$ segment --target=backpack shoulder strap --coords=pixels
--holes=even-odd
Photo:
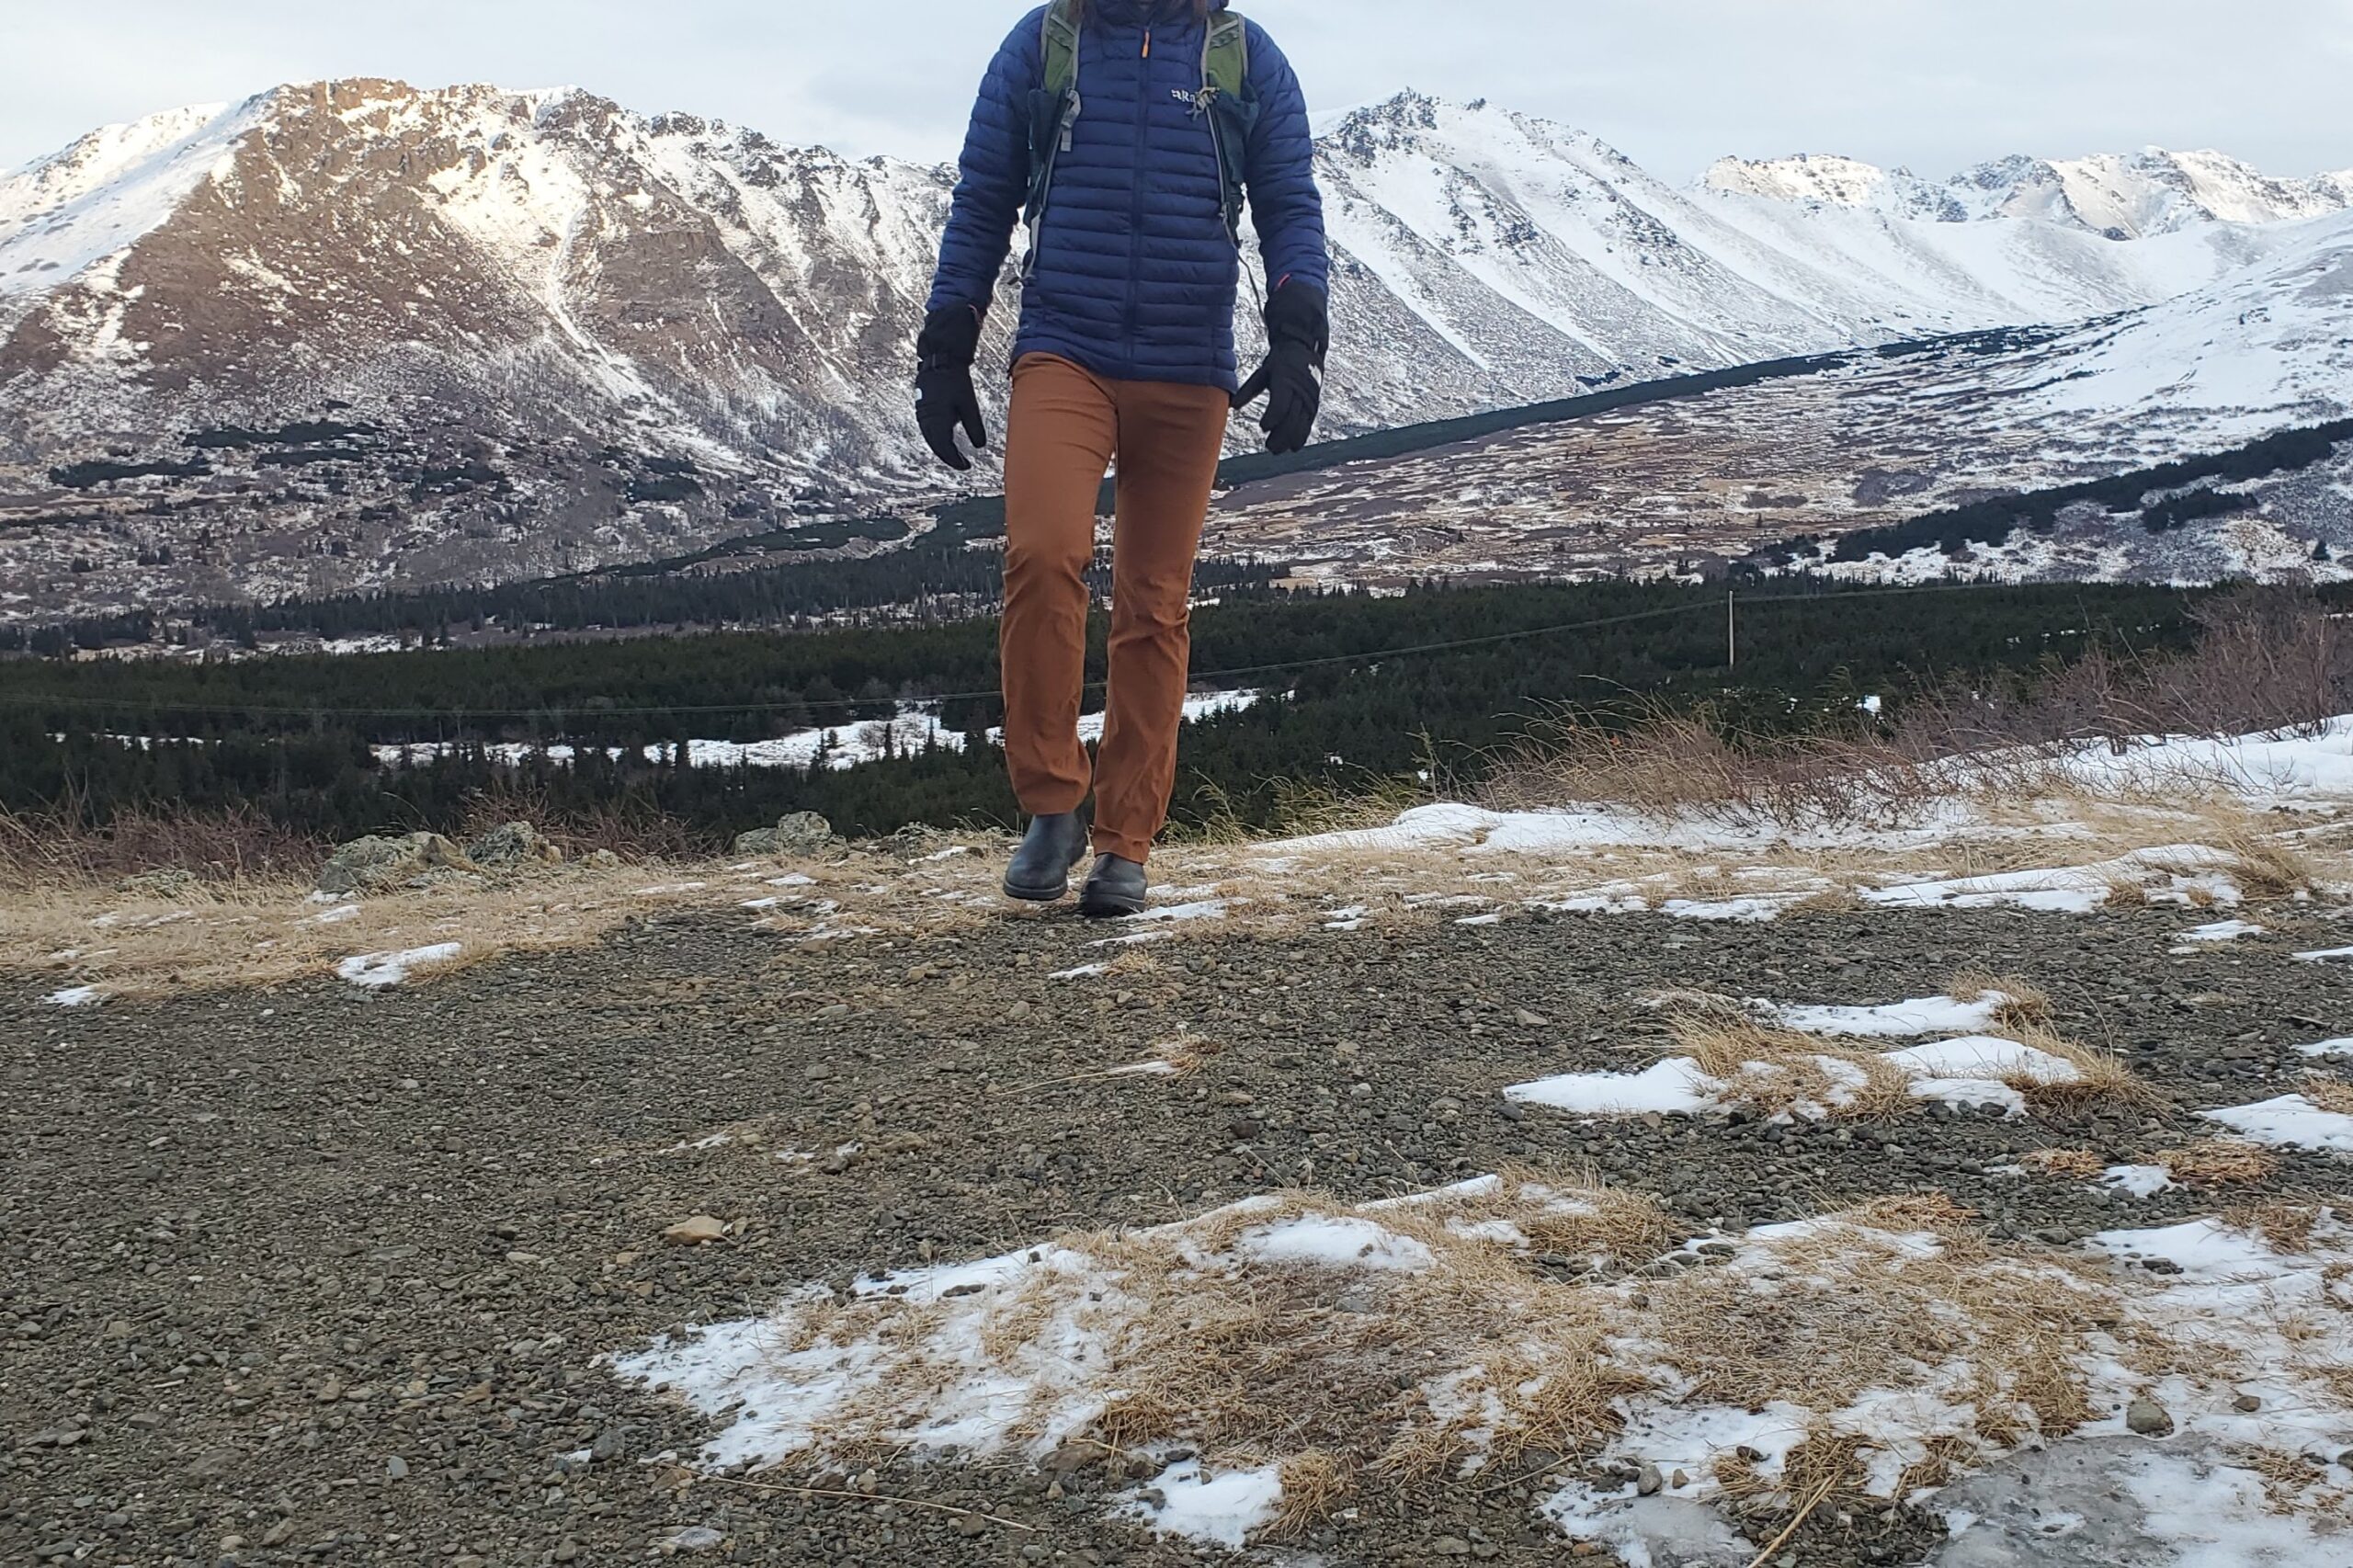
[[[1216,13],[1210,22],[1203,61],[1203,85],[1217,96],[1240,100],[1247,96],[1249,53],[1246,20],[1241,14],[1229,10]]]
[[[1079,34],[1073,0],[1051,0],[1041,20],[1044,68],[1040,85],[1048,95],[1058,100],[1074,85],[1077,78]]]
[[[1029,233],[1029,246],[1022,267],[1025,278],[1034,274],[1045,205],[1059,153],[1068,152],[1082,104],[1078,88],[1080,34],[1075,0],[1050,0],[1042,17],[1042,72],[1040,85],[1029,96],[1029,180],[1022,221]]]
[[[1249,83],[1249,44],[1246,20],[1241,14],[1225,9],[1211,16],[1204,41],[1201,89],[1196,100],[1198,112],[1206,114],[1216,148],[1221,180],[1222,218],[1229,238],[1240,246],[1246,190],[1247,143],[1259,114],[1259,102]]]

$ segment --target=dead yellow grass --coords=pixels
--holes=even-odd
[[[2153,1154],[2150,1161],[2163,1167],[2174,1180],[2191,1186],[2218,1186],[2257,1183],[2270,1178],[2279,1169],[2279,1160],[2273,1152],[2258,1144],[2230,1137],[2215,1137]]]
[[[1675,1043],[1704,1074],[1727,1085],[1722,1102],[1767,1117],[1800,1114],[1813,1107],[1837,1117],[1893,1117],[1912,1108],[1905,1074],[1875,1051],[1766,1025],[1743,1011],[1713,1006],[1669,1012],[1667,1022]]]
[[[2321,1109],[2342,1115],[2353,1115],[2353,1082],[2331,1074],[2314,1074],[2304,1078],[2298,1085],[2298,1091],[2312,1104]]]
[[[830,1457],[891,1450],[973,1366],[933,1359],[929,1346],[981,1343],[991,1380],[1009,1371],[1031,1388],[1014,1433],[1088,1441],[1116,1454],[1181,1443],[1220,1470],[1277,1465],[1287,1490],[1276,1533],[1298,1532],[1370,1487],[1456,1476],[1469,1460],[1504,1466],[1527,1454],[1594,1455],[1613,1437],[1631,1402],[1794,1412],[1809,1425],[1777,1471],[1729,1452],[1711,1460],[1713,1481],[1768,1512],[1862,1500],[1881,1437],[1838,1416],[1873,1392],[1928,1395],[1953,1413],[1951,1426],[1905,1437],[1904,1487],[1945,1482],[1991,1449],[2071,1432],[2096,1416],[2090,1367],[2119,1358],[2140,1378],[2223,1387],[2239,1369],[2201,1333],[2179,1339],[2149,1307],[2169,1288],[2161,1278],[2126,1278],[2099,1262],[1990,1240],[1971,1213],[1937,1192],[1889,1197],[1767,1240],[1752,1239],[1723,1267],[1658,1267],[1679,1230],[1650,1199],[1544,1173],[1518,1172],[1488,1185],[1354,1209],[1302,1194],[1157,1232],[1077,1235],[1012,1286],[962,1300],[845,1299],[788,1308],[787,1346],[881,1356],[870,1393],[839,1414],[822,1439]],[[1293,1219],[1358,1228],[1368,1245],[1425,1248],[1429,1262],[1413,1270],[1252,1260],[1256,1242]],[[2311,1242],[2313,1213],[2282,1204],[2246,1214],[2279,1245]],[[1097,1412],[1075,1433],[1064,1426],[1072,1408]]]
[[[1978,970],[1967,970],[1956,974],[1947,986],[1947,994],[1960,1002],[1973,1003],[1995,994],[2003,999],[1994,1012],[1995,1026],[2005,1030],[2048,1028],[2055,1014],[2049,994],[2034,983],[2019,974],[1996,974]]]
[[[2151,1107],[2159,1103],[2158,1096],[2134,1074],[2120,1054],[2075,1040],[2039,1025],[2004,1029],[2008,1038],[2072,1064],[2077,1075],[2072,1081],[2049,1082],[2023,1074],[2007,1082],[2034,1109],[2063,1114],[2095,1106]]]
[[[458,942],[458,958],[419,976],[446,972],[510,953],[553,949],[593,942],[630,920],[706,903],[737,903],[767,889],[750,875],[730,877],[712,866],[582,866],[527,878],[411,890],[334,906],[313,903],[307,886],[291,882],[210,883],[168,900],[122,895],[95,887],[53,886],[27,892],[0,903],[0,969],[94,985],[104,995],[136,999],[219,987],[278,985],[329,974],[348,957]]]

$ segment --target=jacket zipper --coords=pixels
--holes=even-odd
[[[1131,251],[1121,344],[1132,370],[1138,324],[1142,249],[1144,217],[1149,119],[1151,103],[1150,82],[1151,28],[1145,27],[1142,38],[1141,76],[1137,97],[1131,225]]]

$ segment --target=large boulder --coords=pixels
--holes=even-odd
[[[563,852],[529,824],[518,821],[502,824],[480,835],[466,847],[465,854],[475,865],[487,869],[520,870],[563,864]]]
[[[838,841],[828,820],[816,812],[801,812],[786,814],[774,827],[754,830],[738,835],[734,842],[734,852],[740,856],[768,855],[814,855],[826,850]]]
[[[445,836],[426,832],[396,836],[370,835],[342,845],[332,854],[319,874],[317,891],[333,895],[362,894],[440,880],[450,875],[472,875],[478,869],[463,851]]]

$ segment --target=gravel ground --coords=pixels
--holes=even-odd
[[[1765,926],[1706,926],[1648,917],[1567,918],[1270,940],[1188,933],[1133,972],[1056,981],[1053,971],[1106,958],[1074,919],[1017,917],[956,937],[795,945],[713,916],[640,925],[591,949],[502,960],[376,994],[333,983],[71,1010],[41,1005],[31,983],[0,982],[0,1561],[145,1564],[609,1562],[683,1552],[713,1561],[835,1564],[1195,1562],[1198,1553],[1099,1518],[1103,1474],[1055,1487],[1009,1467],[708,1479],[665,1460],[699,1446],[698,1423],[596,1361],[676,1324],[756,1312],[803,1280],[997,1251],[1066,1227],[1166,1221],[1268,1186],[1370,1199],[1521,1160],[1588,1160],[1607,1181],[1654,1191],[1696,1223],[1736,1227],[1914,1187],[1943,1188],[2006,1233],[2052,1243],[2211,1210],[2192,1192],[2140,1199],[1984,1172],[2038,1146],[2092,1146],[2120,1160],[2201,1133],[2188,1109],[2268,1097],[2305,1067],[2295,1043],[2353,1031],[2353,970],[2293,962],[2289,953],[2344,939],[2321,920],[2266,915],[2277,934],[2171,958],[2181,912],[2064,917],[1992,912],[1799,915]],[[1501,1086],[1554,1071],[1639,1065],[1659,1026],[1639,995],[1669,985],[1798,1001],[1874,1002],[1932,993],[1966,967],[2023,973],[2052,992],[2063,1030],[2126,1052],[2171,1108],[2069,1122],[1923,1114],[1882,1127],[1632,1121],[1598,1127],[1501,1104]],[[1354,1520],[1254,1560],[1294,1564],[1552,1563],[1568,1552],[1528,1506],[1548,1488],[1536,1477],[1376,1498]],[[1936,1539],[1923,1520],[1813,1520],[1783,1562],[1915,1562]],[[1181,1034],[1222,1047],[1195,1078],[1074,1081]],[[2293,1157],[2282,1188],[2341,1191],[2340,1166]],[[665,1246],[664,1229],[698,1214],[730,1223],[716,1244]]]

